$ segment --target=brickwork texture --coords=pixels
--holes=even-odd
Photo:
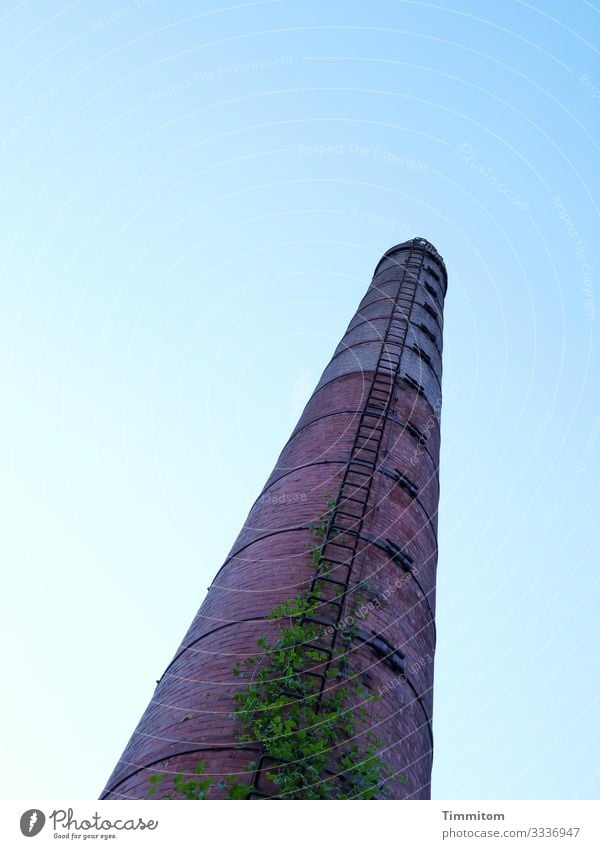
[[[368,498],[352,559],[345,618],[357,615],[351,604],[351,590],[359,584],[367,590],[361,601],[360,636],[351,650],[351,667],[367,689],[381,697],[370,705],[368,723],[381,741],[382,755],[390,765],[389,792],[393,798],[429,799],[433,749],[432,704],[435,639],[435,578],[437,554],[443,307],[447,284],[446,268],[436,249],[424,239],[416,238],[389,249],[378,263],[371,283],[253,507],[224,564],[216,574],[208,593],[107,783],[101,799],[147,799],[150,775],[193,771],[200,759],[206,763],[205,776],[219,780],[229,775],[243,775],[250,759],[261,752],[258,746],[239,747],[235,731],[233,694],[241,684],[231,671],[236,661],[259,653],[257,638],[274,633],[278,625],[267,618],[274,605],[308,589],[315,572],[309,553],[311,542],[308,527],[326,508],[327,496],[368,479]],[[373,408],[382,410],[377,453],[358,459],[357,441]],[[371,477],[351,477],[361,461]],[[409,556],[409,565],[393,554],[400,549]],[[393,365],[381,365],[386,346]]]

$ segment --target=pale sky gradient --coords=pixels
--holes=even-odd
[[[599,8],[586,0],[443,0],[439,3],[293,0],[251,3],[25,1],[0,3],[0,187],[3,230],[0,317],[2,377],[3,729],[1,785],[4,798],[96,799],[229,548],[387,248],[416,234],[435,243],[450,269],[445,330],[433,795],[437,798],[595,798],[600,790],[598,724],[600,397],[597,329],[599,290],[597,143],[600,111]]]

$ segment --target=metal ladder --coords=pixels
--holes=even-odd
[[[394,388],[399,376],[402,356],[425,252],[411,247],[406,263],[402,268],[399,286],[399,295],[392,309],[365,404],[361,412],[354,440],[321,545],[321,566],[314,574],[309,586],[308,600],[317,602],[314,612],[301,618],[302,624],[313,623],[326,629],[315,643],[306,644],[305,648],[322,653],[323,661],[317,664],[321,670],[308,669],[297,674],[311,677],[315,681],[318,711],[323,695],[348,599],[353,569],[368,512],[372,485],[378,463],[387,417],[393,402]],[[269,765],[278,761],[263,751],[258,757],[248,798],[277,798],[261,789],[261,779]]]

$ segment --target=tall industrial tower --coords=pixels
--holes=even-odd
[[[105,788],[101,799],[147,798],[152,775],[192,774],[201,760],[205,777],[214,780],[208,798],[224,796],[223,779],[232,774],[252,788],[248,799],[277,796],[277,787],[266,777],[273,768],[263,743],[247,740],[240,744],[234,694],[253,680],[239,679],[231,672],[236,663],[257,655],[259,637],[275,638],[281,622],[268,617],[274,606],[298,594],[313,600],[313,609],[305,614],[320,630],[311,673],[320,696],[332,684],[327,676],[338,640],[347,661],[346,674],[361,682],[361,691],[377,697],[366,701],[359,742],[372,731],[387,769],[384,795],[393,798],[429,799],[433,747],[432,712],[441,393],[442,315],[448,279],[444,263],[434,246],[423,238],[415,238],[389,249],[376,266],[373,279],[238,536],[179,648],[158,683],[152,699]],[[325,513],[318,565],[311,553],[310,524]]]

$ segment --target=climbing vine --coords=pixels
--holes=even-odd
[[[193,778],[186,778],[183,773],[178,773],[174,775],[172,781],[174,794],[182,796],[184,799],[195,800],[203,800],[207,799],[209,789],[212,784],[212,780],[199,778],[203,775],[205,768],[205,762],[200,762],[197,766]],[[156,793],[159,787],[166,777],[165,773],[150,776],[149,781],[151,785],[148,795],[151,796]],[[172,798],[168,796],[162,796],[163,799]]]
[[[332,657],[319,645],[323,627],[307,618],[316,613],[322,599],[305,593],[296,595],[274,607],[269,616],[271,620],[286,621],[273,638],[262,637],[258,640],[259,654],[234,665],[233,674],[246,681],[235,694],[236,709],[231,718],[235,721],[240,747],[259,744],[264,755],[265,777],[273,786],[273,794],[288,799],[372,799],[386,797],[386,765],[379,755],[380,742],[370,730],[361,736],[360,727],[367,718],[367,705],[376,698],[350,673],[347,652],[354,635],[352,627],[339,631]],[[324,556],[324,540],[335,501],[328,497],[327,512],[308,528],[315,541],[309,551],[316,575],[328,575],[328,566]],[[173,792],[188,799],[207,799],[212,780],[202,778],[204,762],[196,768],[196,777],[187,780],[179,773],[173,779]],[[228,781],[215,784],[215,789],[226,790],[229,798],[244,799],[252,788],[232,776]],[[162,774],[150,778],[154,793],[166,776]],[[246,768],[253,774],[259,765],[255,759]]]
[[[322,626],[306,618],[316,613],[322,599],[304,594],[298,594],[275,607],[269,617],[274,620],[287,620],[271,641],[264,637],[257,640],[261,653],[258,659],[249,658],[234,667],[234,674],[247,678],[249,683],[235,694],[241,744],[260,743],[269,766],[265,777],[275,786],[277,795],[290,799],[369,799],[385,795],[386,764],[378,757],[378,741],[371,732],[366,732],[367,742],[362,746],[356,742],[360,723],[367,719],[367,703],[374,698],[349,672],[347,652],[352,640],[352,628],[340,632],[332,659],[320,644]],[[324,540],[335,501],[329,497],[326,513],[308,527],[316,542],[309,551],[316,575],[327,575],[329,570],[324,554]],[[321,693],[321,679],[317,673],[326,673]],[[255,770],[259,764],[252,762],[249,769]]]

